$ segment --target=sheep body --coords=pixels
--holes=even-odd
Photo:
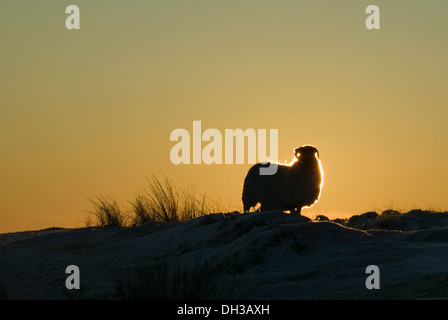
[[[270,163],[264,164],[260,163],[256,164],[250,168],[244,180],[242,196],[243,207],[245,212],[259,203],[261,204],[260,211],[275,210],[288,210],[300,213],[302,207],[311,206],[317,202],[320,196],[323,179],[323,173],[317,149],[309,144],[296,149],[295,150],[296,161],[289,165],[282,165],[278,164],[278,169],[276,173],[272,175],[260,175],[260,167],[267,167]]]

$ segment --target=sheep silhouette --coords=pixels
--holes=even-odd
[[[280,210],[300,213],[303,207],[311,207],[319,200],[323,183],[323,172],[318,151],[313,145],[304,145],[294,150],[296,159],[291,165],[282,165],[278,164],[278,169],[276,173],[272,175],[260,175],[260,167],[267,167],[271,163],[258,163],[250,168],[245,178],[243,186],[242,197],[244,212],[248,211],[259,203],[261,204],[259,211]]]

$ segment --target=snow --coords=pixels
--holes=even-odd
[[[312,221],[307,217],[275,211],[243,214],[235,213],[209,215],[178,224],[153,223],[131,228],[85,228],[71,229],[53,228],[35,231],[0,234],[0,295],[10,299],[118,299],[115,287],[118,280],[131,274],[138,268],[153,269],[162,257],[183,257],[187,262],[199,256],[202,261],[211,260],[222,264],[217,273],[221,285],[232,283],[234,288],[218,298],[229,299],[448,299],[448,213],[438,213],[415,210],[404,214],[390,211],[382,214],[368,213],[344,220]],[[65,286],[66,275],[65,270],[68,265],[76,265],[80,268],[81,290],[68,290]],[[365,281],[368,275],[365,271],[368,265],[377,265],[380,270],[380,290],[366,290]]]

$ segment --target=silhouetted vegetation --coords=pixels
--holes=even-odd
[[[205,195],[197,195],[193,187],[183,188],[175,186],[172,180],[163,175],[163,179],[159,180],[156,176],[152,175],[151,179],[148,179],[148,186],[135,196],[134,200],[128,202],[131,210],[123,211],[116,200],[110,197],[98,196],[96,200],[90,200],[95,210],[89,212],[93,214],[94,220],[88,219],[86,226],[98,226],[102,227],[109,226],[134,226],[152,222],[163,222],[172,223],[185,221],[202,216],[217,212],[224,212],[229,210],[219,202],[210,199]]]
[[[129,300],[195,300],[214,299],[218,298],[221,294],[218,284],[219,275],[222,268],[221,264],[216,262],[216,258],[210,261],[203,261],[198,255],[193,262],[188,262],[186,258],[177,257],[170,259],[163,257],[159,263],[154,268],[144,267],[137,268],[134,276],[130,276],[116,281],[116,291],[120,299]]]
[[[86,221],[87,226],[98,226],[102,227],[109,226],[114,226],[121,227],[125,226],[127,221],[126,217],[121,210],[119,205],[117,201],[110,197],[98,196],[96,200],[89,199],[91,202],[94,208],[90,213],[95,217],[95,220],[88,219],[87,223]]]

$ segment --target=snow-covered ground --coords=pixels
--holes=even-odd
[[[230,284],[231,289],[222,291],[218,297],[224,299],[448,299],[448,213],[435,213],[415,210],[404,214],[389,211],[382,214],[367,213],[344,220],[329,220],[313,221],[303,216],[283,213],[279,211],[239,214],[215,214],[176,224],[148,224],[131,228],[92,228],[66,229],[54,228],[36,231],[0,234],[0,297],[13,299],[117,299],[116,281],[133,274],[136,268],[156,268],[162,257],[180,257],[188,262],[200,257],[200,261],[214,261],[219,267],[216,271],[220,287]],[[80,271],[80,290],[68,290],[64,284],[68,275],[65,271],[68,265],[77,265]],[[370,264],[378,266],[380,273],[380,289],[367,290],[365,282],[367,278],[366,269]]]

